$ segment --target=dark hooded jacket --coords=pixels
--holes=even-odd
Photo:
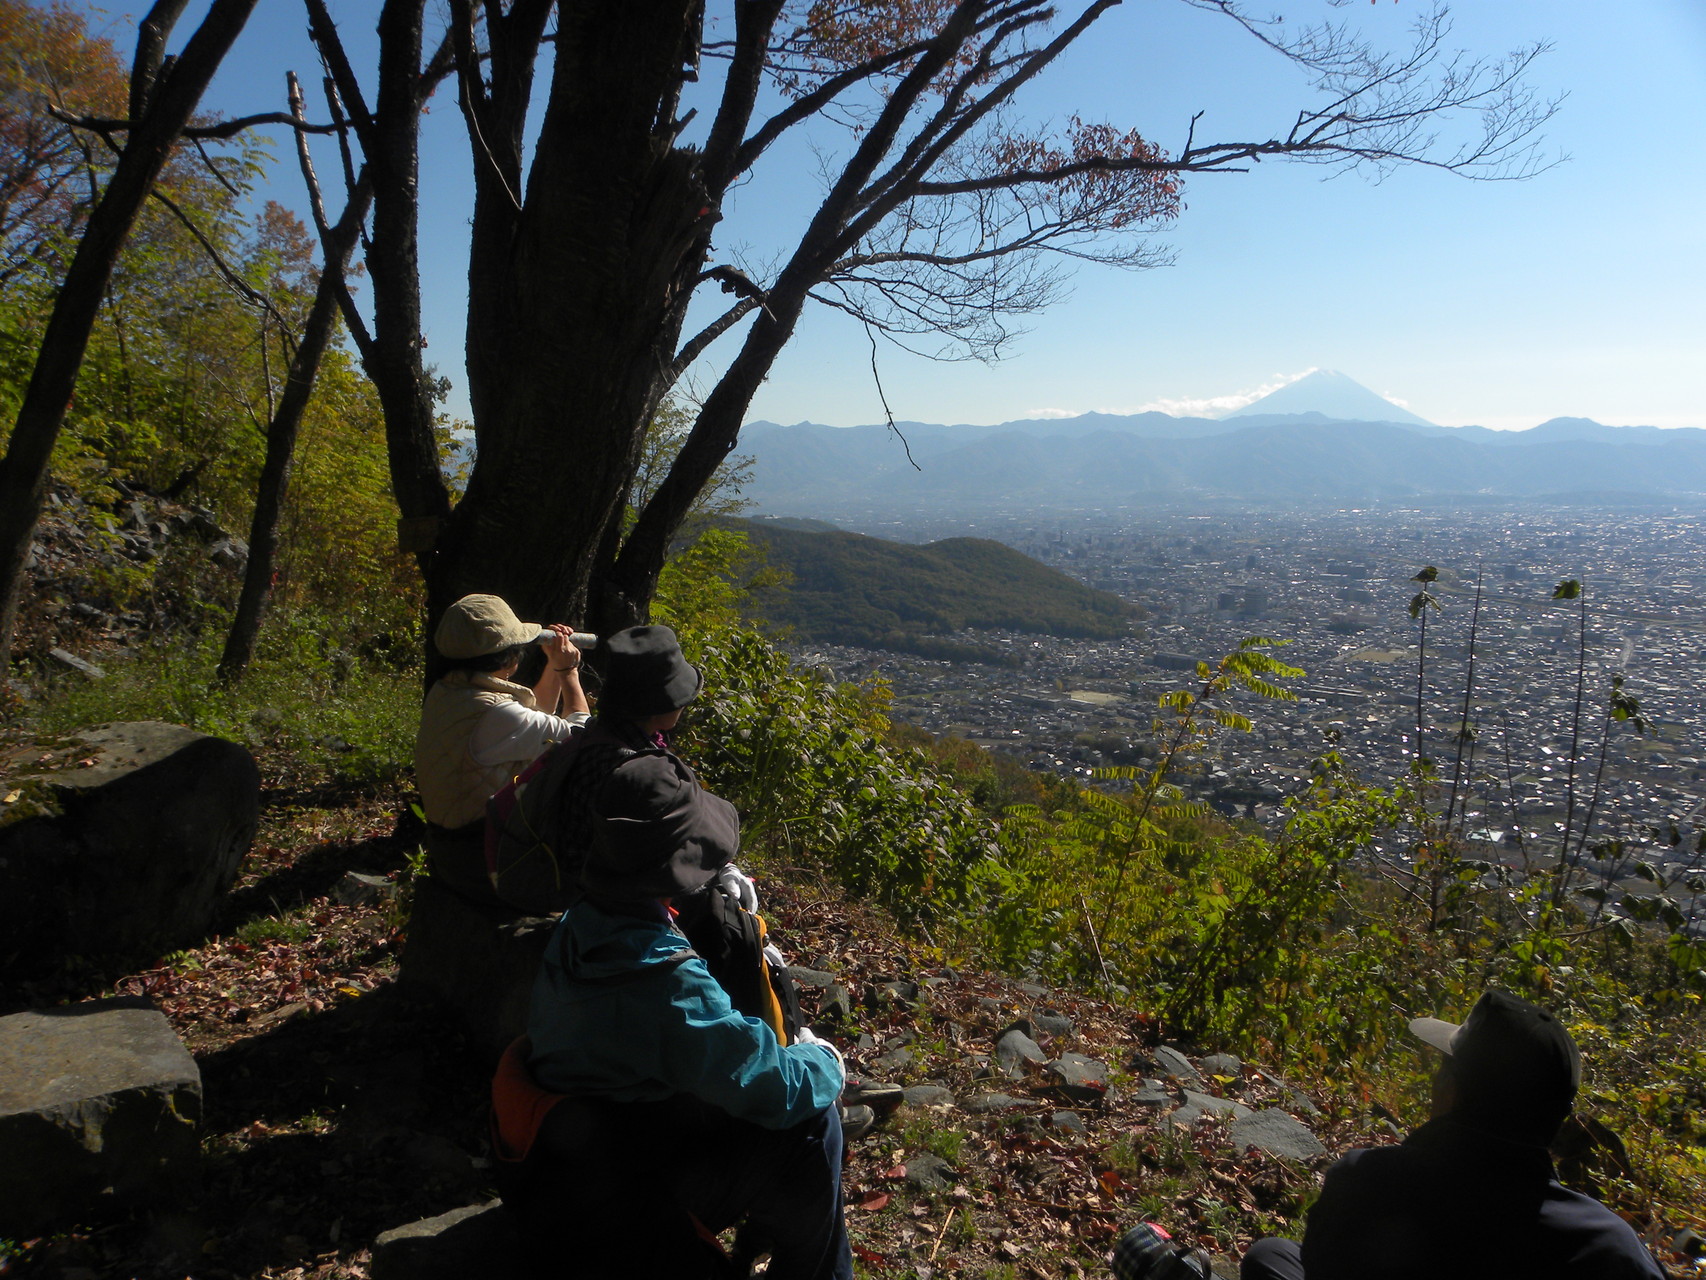
[[[1663,1280],[1664,1272],[1627,1223],[1599,1202],[1558,1184],[1546,1149],[1508,1140],[1444,1117],[1427,1123],[1400,1145],[1352,1151],[1329,1169],[1320,1196],[1310,1211],[1302,1247],[1304,1275],[1313,1280]]]

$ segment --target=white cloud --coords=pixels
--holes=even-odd
[[[1271,379],[1254,389],[1231,394],[1209,397],[1159,398],[1128,412],[1160,411],[1175,416],[1190,416],[1216,418],[1240,409],[1285,386],[1292,384],[1317,371],[1318,367],[1313,366],[1295,373],[1273,375]]]
[[[1059,419],[1080,416],[1082,411],[1055,407],[1026,410],[1022,416],[1026,419]]]

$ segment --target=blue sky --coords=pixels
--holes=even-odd
[[[1187,181],[1185,214],[1163,237],[1174,263],[1140,273],[1080,267],[1068,297],[1034,318],[1001,364],[931,362],[885,347],[879,361],[888,401],[902,420],[988,422],[1048,414],[1229,409],[1316,367],[1335,368],[1434,422],[1519,429],[1564,414],[1616,424],[1706,425],[1706,173],[1693,148],[1706,131],[1706,5],[1694,0],[1471,0],[1454,8],[1452,45],[1491,56],[1540,39],[1555,45],[1531,75],[1541,93],[1569,95],[1547,131],[1550,149],[1570,159],[1526,183],[1479,183],[1415,167],[1377,181],[1272,163],[1246,174],[1200,175]],[[1105,118],[1176,151],[1192,113],[1203,111],[1197,137],[1272,137],[1311,96],[1298,72],[1223,19],[1174,0],[1126,0],[1019,106],[1032,119]],[[459,381],[466,266],[466,149],[453,99],[441,94],[427,123],[423,248],[430,355]],[[881,419],[864,332],[835,313],[811,312],[753,404],[749,417],[849,425]],[[277,107],[287,66],[313,84],[319,76],[295,0],[265,0],[206,104],[229,114]],[[818,180],[803,138],[771,173],[738,192],[718,240],[762,254],[807,217]],[[1395,48],[1425,6],[1405,0],[1331,7],[1323,0],[1300,0],[1283,11],[1293,20],[1342,19]],[[377,0],[334,0],[354,44],[369,39]],[[91,24],[130,49],[129,6],[90,8]],[[277,198],[301,206],[294,165],[279,166]],[[696,383],[715,376],[716,347]]]

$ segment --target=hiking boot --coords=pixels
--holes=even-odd
[[[840,1108],[840,1115],[844,1141],[850,1142],[866,1135],[877,1126],[878,1120],[877,1114],[871,1107],[863,1105],[848,1106],[843,1104]]]
[[[904,1089],[898,1084],[875,1082],[849,1076],[839,1099],[843,1107],[866,1106],[885,1117],[899,1107],[904,1100]]]

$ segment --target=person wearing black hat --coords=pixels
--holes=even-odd
[[[698,698],[703,686],[703,674],[685,658],[675,632],[665,625],[632,626],[601,640],[594,651],[602,680],[595,714],[578,741],[574,757],[562,781],[558,830],[564,857],[574,858],[592,847],[596,825],[592,799],[621,762],[637,752],[662,751],[674,755],[669,739],[687,707]],[[714,877],[722,890],[748,910],[757,910],[756,892],[749,878],[730,862]],[[685,913],[690,931],[699,914],[694,904],[703,901],[703,893],[679,900],[676,907]],[[580,873],[577,865],[559,866],[571,883]]]
[[[738,852],[739,822],[733,806],[704,790],[679,759],[652,749],[620,761],[593,796],[594,837],[582,870],[583,897],[559,921],[535,985],[528,1025],[527,1071],[538,1087],[572,1100],[549,1111],[533,1140],[545,1175],[516,1204],[523,1222],[591,1274],[693,1275],[691,1221],[714,1234],[743,1221],[765,1239],[771,1280],[851,1280],[840,1183],[842,1137],[836,1104],[845,1079],[839,1053],[807,1031],[785,1046],[767,1024],[740,1014],[672,921],[669,900],[705,889]],[[570,1220],[575,1239],[561,1238]]]
[[[1411,1033],[1443,1054],[1433,1082],[1432,1118],[1399,1145],[1355,1150],[1329,1168],[1320,1196],[1310,1210],[1302,1244],[1278,1238],[1257,1240],[1242,1261],[1241,1280],[1521,1280],[1660,1280],[1665,1274],[1626,1222],[1597,1201],[1557,1183],[1547,1147],[1570,1113],[1583,1074],[1579,1052],[1568,1032],[1550,1012],[1501,990],[1485,991],[1461,1026],[1430,1017],[1411,1021]]]

